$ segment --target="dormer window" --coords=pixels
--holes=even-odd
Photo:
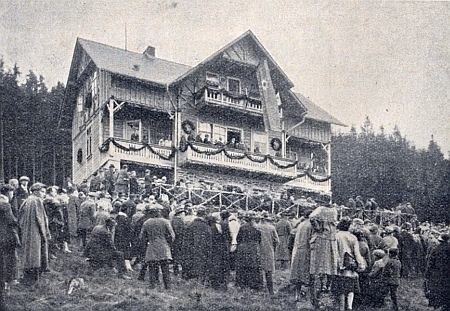
[[[211,87],[218,88],[220,83],[219,82],[219,76],[220,75],[208,72],[206,74],[206,84]]]
[[[241,92],[241,87],[240,80],[235,78],[230,78],[230,76],[227,80],[227,90],[232,93],[236,94],[240,94]]]

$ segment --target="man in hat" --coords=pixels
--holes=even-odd
[[[21,176],[19,180],[19,186],[14,192],[14,194],[12,202],[12,207],[14,215],[17,217],[17,213],[19,209],[23,203],[28,197],[30,193],[28,188],[28,184],[30,180],[27,176]]]
[[[288,219],[288,215],[289,215],[288,211],[282,211],[280,220],[276,223],[275,227],[279,238],[279,244],[277,248],[276,247],[275,258],[278,264],[278,267],[283,270],[288,268],[291,256],[288,245],[289,245],[289,240],[292,229],[292,226]]]
[[[17,221],[12,212],[10,201],[12,199],[14,188],[8,184],[0,185],[0,310],[6,309],[4,292],[5,286],[2,285],[10,282],[15,278],[16,264],[16,247],[18,247],[19,242],[17,232],[18,226]]]
[[[45,185],[41,183],[35,183],[30,188],[31,194],[23,203],[19,211],[19,222],[21,230],[22,244],[22,263],[24,270],[24,281],[30,284],[36,283],[40,274],[48,269],[48,243],[51,239],[50,232],[48,226],[48,220],[43,203],[46,193]]]
[[[149,197],[151,194],[152,196],[152,186],[153,188],[152,182],[152,178],[150,169],[146,169],[145,171],[144,180],[144,186],[145,192],[144,196],[147,197]]]
[[[175,234],[169,220],[162,218],[158,206],[154,205],[149,209],[150,218],[143,224],[139,239],[143,242],[143,245],[147,245],[145,259],[149,269],[150,285],[151,289],[155,287],[159,279],[159,269],[161,268],[163,279],[165,289],[170,289],[171,285],[170,285],[169,262],[172,258],[170,247],[175,237]]]

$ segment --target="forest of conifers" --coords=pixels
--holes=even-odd
[[[354,126],[349,133],[334,135],[332,139],[332,183],[333,201],[339,204],[344,204],[350,196],[359,195],[363,198],[374,197],[381,207],[393,207],[403,202],[411,202],[421,220],[450,221],[450,161],[445,158],[439,146],[434,142],[430,132],[430,141],[427,150],[417,149],[403,136],[398,128],[394,128],[392,133],[385,133],[384,129],[374,130],[368,117],[358,131]],[[25,175],[29,176],[32,182],[39,181],[49,184],[62,185],[64,180],[71,175],[71,137],[70,128],[62,128],[58,126],[64,94],[64,86],[61,82],[49,90],[46,85],[42,76],[38,76],[30,70],[24,77],[25,82],[21,83],[23,75],[16,64],[12,69],[6,69],[4,63],[0,59],[0,115],[1,119],[0,136],[0,181]]]

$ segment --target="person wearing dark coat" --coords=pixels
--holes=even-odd
[[[136,174],[136,171],[131,171],[130,176],[130,181],[129,179],[130,187],[130,194],[138,195],[139,193],[139,185]]]
[[[261,290],[263,287],[263,277],[261,265],[260,245],[262,238],[261,233],[256,226],[255,221],[255,215],[249,211],[243,218],[245,224],[241,225],[237,237],[236,264],[236,285],[242,288],[248,288],[256,290]]]
[[[185,237],[183,241],[183,249],[184,255],[183,266],[183,278],[188,279],[198,278],[203,281],[205,280],[208,273],[208,269],[210,265],[212,244],[212,236],[211,229],[204,217],[206,216],[206,211],[204,208],[200,208],[197,212],[197,217],[186,225],[185,233]]]
[[[208,216],[207,220],[209,225],[210,225],[211,231],[212,248],[211,251],[211,259],[209,271],[209,279],[213,288],[217,290],[227,290],[227,278],[229,271],[229,252],[226,234],[223,230],[220,223],[220,217],[218,214],[218,217]]]
[[[90,183],[89,191],[94,192],[100,191],[101,189],[101,184],[102,182],[101,177],[97,171],[95,171],[91,180]]]
[[[138,278],[139,281],[144,281],[146,272],[148,267],[146,261],[145,263],[145,258],[146,246],[140,238],[140,233],[142,229],[143,224],[151,217],[150,210],[150,205],[146,204],[144,212],[142,217],[137,220],[133,227],[132,249],[131,251],[133,257],[136,257],[134,264],[141,263],[141,269]]]
[[[123,253],[117,250],[114,244],[111,231],[113,231],[115,224],[114,219],[108,217],[105,222],[94,227],[90,235],[90,239],[85,249],[84,254],[89,260],[88,260],[94,270],[96,270],[104,266],[115,267],[118,271],[118,278],[129,279],[131,278],[126,275],[126,268]]]
[[[15,264],[15,250],[20,244],[17,234],[18,225],[17,220],[13,214],[10,202],[13,196],[14,188],[7,184],[0,186],[0,310],[6,310],[5,294],[4,292],[5,288],[4,284],[12,281],[14,277]]]
[[[402,230],[399,234],[398,241],[399,254],[399,258],[402,264],[401,277],[404,278],[408,278],[410,273],[413,269],[412,263],[413,261],[413,253],[415,241],[413,236],[411,232],[412,226],[410,223],[404,223],[402,226]]]
[[[60,247],[63,243],[62,234],[64,223],[64,219],[62,207],[59,200],[57,196],[58,187],[55,186],[47,188],[47,194],[44,200],[44,207],[47,214],[49,224],[48,224],[52,240],[49,245],[49,248],[52,258],[56,258],[56,251],[62,247]]]
[[[389,259],[386,264],[386,265],[383,269],[383,275],[384,281],[389,291],[391,298],[394,311],[399,311],[398,302],[397,291],[400,284],[400,279],[401,263],[398,257],[398,249],[392,247],[389,251]]]
[[[287,213],[282,213],[281,218],[275,225],[276,230],[279,239],[279,243],[275,251],[275,259],[278,264],[279,268],[283,270],[288,268],[291,257],[291,254],[289,250],[289,241],[292,229],[292,226],[287,217]]]
[[[116,247],[118,251],[122,252],[124,256],[127,268],[129,268],[129,262],[131,259],[131,243],[132,235],[130,234],[132,229],[131,224],[131,219],[126,215],[127,208],[122,205],[121,210],[117,215],[115,221],[116,221],[116,225],[114,233],[114,242]]]
[[[450,311],[450,263],[449,265],[450,257],[450,234],[444,234],[439,239],[440,244],[439,244],[432,249],[427,262],[426,273],[425,271],[426,285],[425,292],[429,302],[429,306],[436,308],[442,307],[442,311]]]
[[[174,275],[178,275],[182,266],[183,254],[183,240],[185,236],[185,224],[183,220],[184,214],[185,216],[185,211],[183,207],[179,207],[174,211],[174,215],[171,221],[171,224],[175,234],[175,238],[172,247],[172,254],[173,260],[172,260]]]

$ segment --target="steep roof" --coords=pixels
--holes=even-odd
[[[321,108],[316,105],[310,100],[301,94],[299,93],[294,92],[294,93],[302,104],[304,105],[307,110],[307,112],[305,118],[329,123],[341,126],[348,126],[343,123],[331,115]]]
[[[253,33],[250,29],[243,34],[214,53],[209,57],[194,67],[193,67],[188,71],[179,76],[174,82],[174,83],[179,81],[190,75],[196,71],[201,68],[206,64],[223,54],[223,52],[230,48],[238,42],[248,38],[253,41],[253,42],[268,59],[270,63],[284,79],[288,85],[289,88],[292,88],[294,85],[289,78],[275,61],[265,48]]]
[[[163,85],[168,84],[191,68],[190,66],[185,65],[146,55],[147,54],[133,52],[80,38],[78,38],[78,42],[91,58],[97,67],[113,73],[151,82]]]

